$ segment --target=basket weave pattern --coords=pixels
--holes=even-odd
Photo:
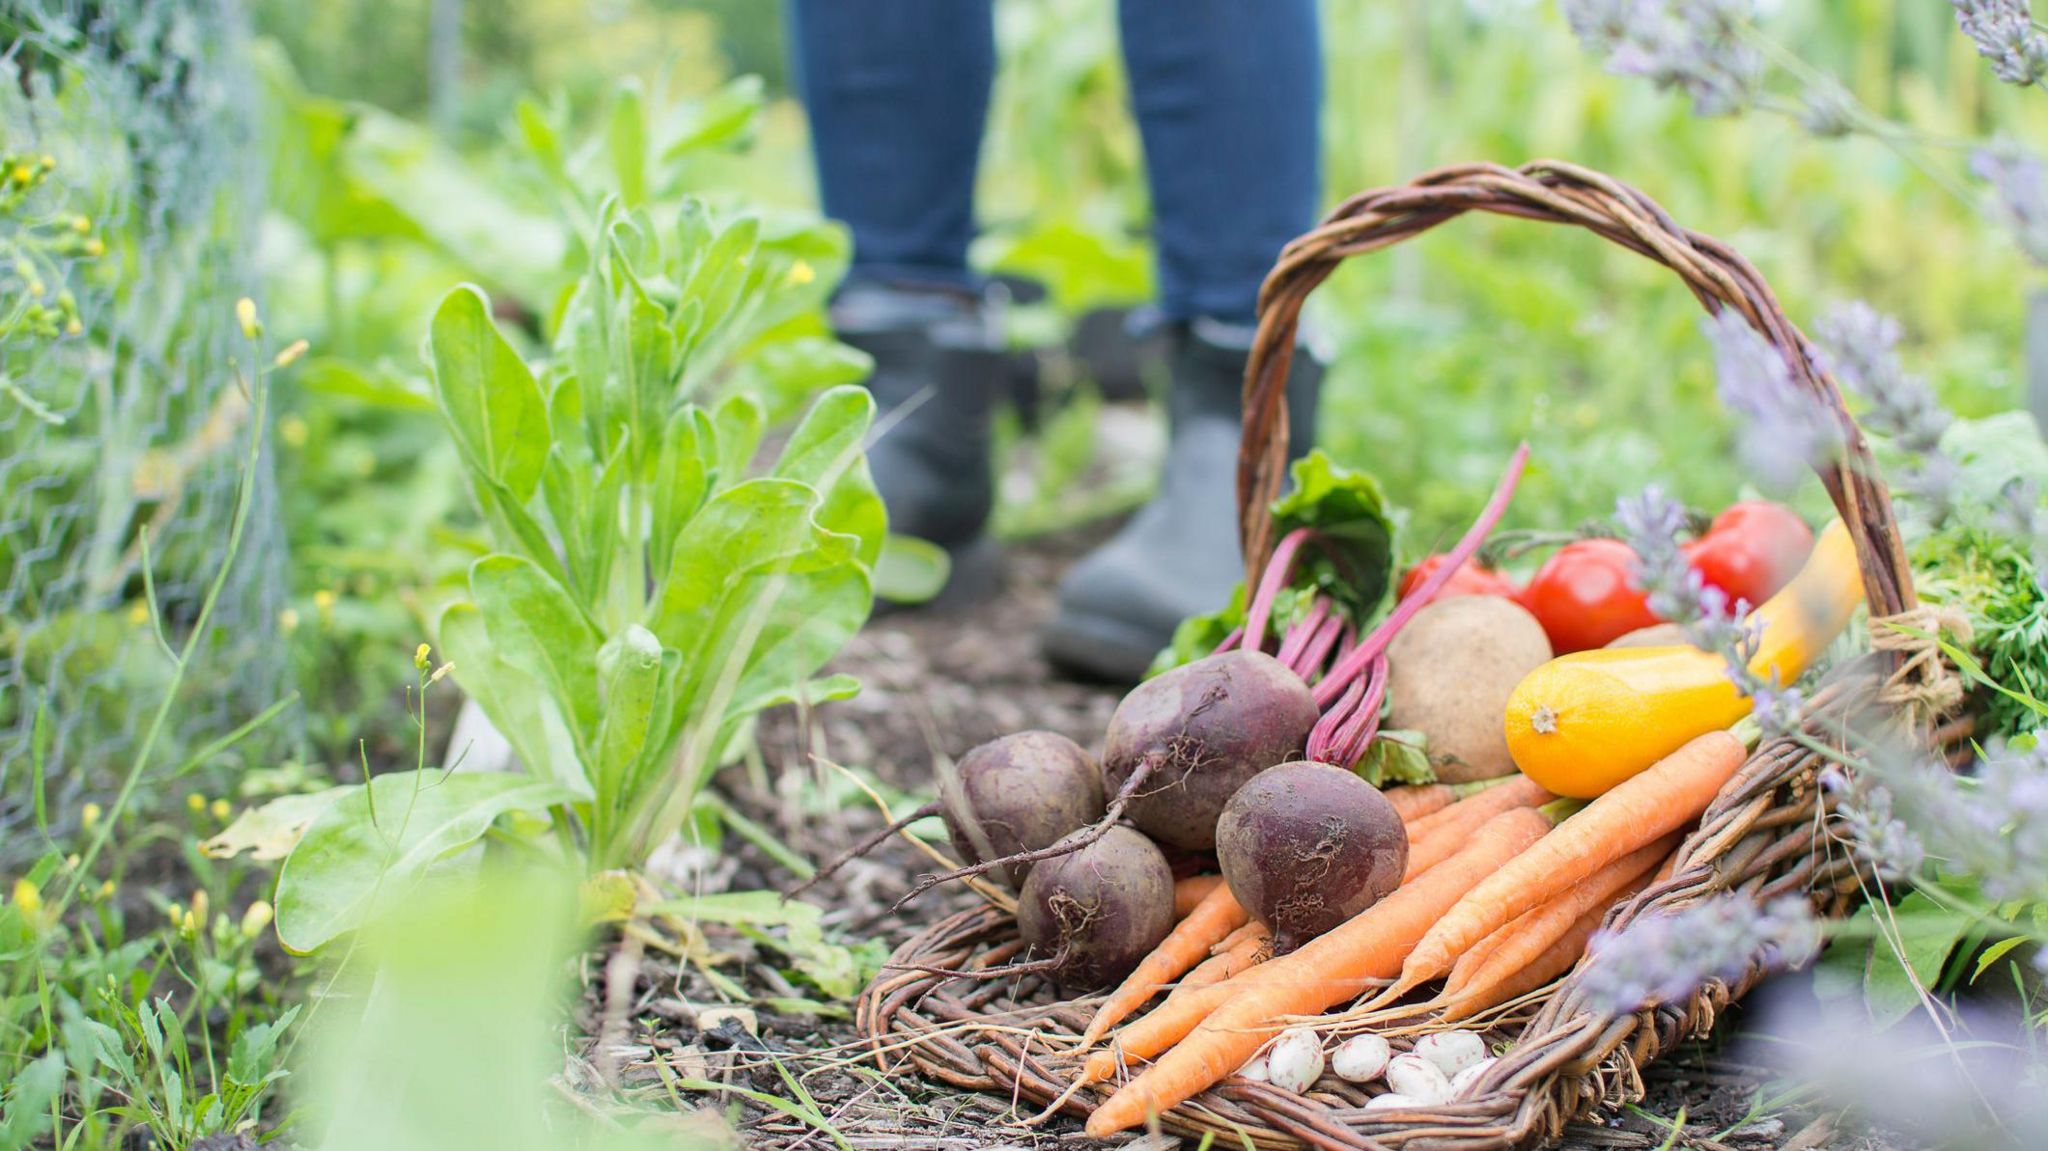
[[[1598,173],[1546,160],[1515,169],[1480,164],[1439,169],[1405,185],[1355,195],[1286,249],[1262,289],[1260,325],[1247,370],[1238,488],[1248,578],[1255,582],[1275,542],[1268,507],[1281,490],[1287,458],[1285,386],[1301,305],[1343,259],[1382,249],[1474,210],[1580,227],[1672,269],[1711,313],[1733,307],[1783,354],[1793,376],[1841,426],[1839,453],[1817,469],[1856,543],[1872,617],[1906,616],[1918,610],[1887,491],[1836,386],[1753,267],[1721,242],[1682,228],[1644,194]],[[1672,1045],[1710,1030],[1719,1012],[1767,973],[1760,956],[1729,982],[1711,982],[1682,1000],[1618,1016],[1587,1000],[1573,971],[1496,1037],[1514,1045],[1459,1102],[1415,1110],[1363,1109],[1368,1092],[1328,1077],[1306,1096],[1232,1078],[1161,1118],[1166,1129],[1269,1147],[1427,1151],[1501,1151],[1546,1139],[1591,1108],[1641,1096],[1640,1068]],[[977,980],[946,974],[1006,964],[1021,950],[1011,915],[985,906],[943,920],[903,945],[859,1002],[859,1021],[885,1069],[911,1064],[925,1077],[954,1088],[1010,1095],[1026,1113],[1062,1097],[1080,1069],[1069,1049],[1093,1012],[1093,1000],[1064,1001],[1038,976]],[[1671,876],[1613,909],[1609,928],[1728,892],[1760,900],[1804,893],[1822,915],[1840,915],[1860,888],[1852,857],[1827,836],[1828,798],[1815,779],[1824,759],[1794,739],[1767,740],[1725,787],[1680,849]],[[1841,664],[1808,701],[1804,725],[1810,738],[1833,745],[1844,726],[1893,702],[1908,653],[1891,648]],[[1114,1084],[1068,1094],[1061,1110],[1086,1116]],[[1906,713],[1889,719],[1918,726],[1930,717]]]

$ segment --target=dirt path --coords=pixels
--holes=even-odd
[[[929,790],[935,755],[954,756],[998,734],[1035,727],[1062,731],[1088,747],[1096,745],[1119,694],[1114,688],[1076,683],[1056,677],[1035,649],[1034,632],[1051,611],[1051,589],[1063,567],[1104,533],[1097,531],[1046,538],[1010,550],[1007,587],[994,601],[971,611],[906,613],[882,617],[857,639],[834,667],[862,680],[862,694],[802,716],[786,711],[767,718],[760,735],[765,761],[756,772],[733,772],[724,783],[745,811],[807,857],[822,858],[881,825],[872,805],[855,802],[820,815],[816,801],[836,777],[807,763],[806,748],[836,763],[865,766],[884,784],[921,797]],[[1067,1120],[1037,1130],[1019,1127],[1007,1100],[943,1090],[907,1074],[875,1075],[850,1020],[755,1012],[752,1032],[731,1015],[688,1005],[718,1002],[718,991],[702,973],[649,957],[643,961],[625,1063],[639,1061],[640,1082],[654,1080],[646,1061],[663,1059],[686,1076],[719,1078],[816,1109],[804,1119],[749,1103],[741,1127],[749,1144],[780,1149],[835,1146],[819,1119],[848,1147],[953,1150],[993,1147],[1092,1147]],[[1580,1124],[1558,1146],[1570,1148],[1880,1151],[1890,1145],[1860,1134],[1837,1133],[1824,1116],[1756,1105],[1771,1096],[1771,1072],[1746,1060],[1742,1044],[1689,1047],[1648,1070],[1644,1103],[1601,1124]],[[813,891],[829,929],[892,947],[920,926],[973,900],[966,892],[941,892],[898,914],[888,907],[930,863],[898,840]],[[749,962],[753,946],[724,932],[709,938],[724,964],[756,996],[791,995],[794,989],[766,963]],[[791,876],[753,848],[740,846],[717,878],[737,890],[789,886]],[[1685,1128],[1675,1141],[1669,1123],[1681,1114]]]

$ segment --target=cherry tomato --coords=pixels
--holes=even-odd
[[[1463,595],[1480,595],[1513,598],[1516,588],[1506,577],[1493,570],[1479,565],[1476,560],[1467,560],[1448,580],[1437,594],[1438,600]],[[1437,553],[1411,567],[1401,577],[1397,591],[1398,598],[1405,599],[1419,586],[1441,568],[1450,557]]]
[[[1706,534],[1686,545],[1683,552],[1706,584],[1719,588],[1731,598],[1759,605],[1790,581],[1799,570],[1813,547],[1814,535],[1806,523],[1788,507],[1766,501],[1743,501],[1730,506],[1715,518]]]
[[[1661,622],[1648,607],[1644,594],[1631,584],[1636,555],[1631,548],[1616,539],[1579,539],[1559,549],[1541,567],[1517,599],[1541,622],[1556,654],[1598,648],[1631,631]]]

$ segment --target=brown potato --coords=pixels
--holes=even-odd
[[[1549,642],[1536,618],[1513,601],[1491,596],[1460,596],[1431,603],[1412,618],[1388,648],[1390,712],[1388,727],[1421,731],[1426,738],[1428,755],[1440,781],[1454,783],[1505,776],[1516,770],[1505,739],[1504,718],[1507,699],[1524,676],[1553,657]]]
[[[1625,648],[1683,646],[1689,643],[1683,631],[1678,625],[1670,623],[1660,623],[1628,632],[1606,644],[1607,648]]]

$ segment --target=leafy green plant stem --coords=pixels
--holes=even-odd
[[[130,803],[152,759],[191,666],[192,657],[209,634],[214,613],[236,561],[250,519],[267,425],[269,393],[266,369],[259,369],[250,376],[235,368],[237,382],[250,398],[251,416],[232,520],[224,550],[191,628],[173,663],[171,675],[116,795],[69,875],[59,897],[54,901],[51,917],[58,920],[68,909]],[[247,339],[252,352],[260,351],[260,331]],[[158,609],[153,596],[150,608],[153,616]]]

